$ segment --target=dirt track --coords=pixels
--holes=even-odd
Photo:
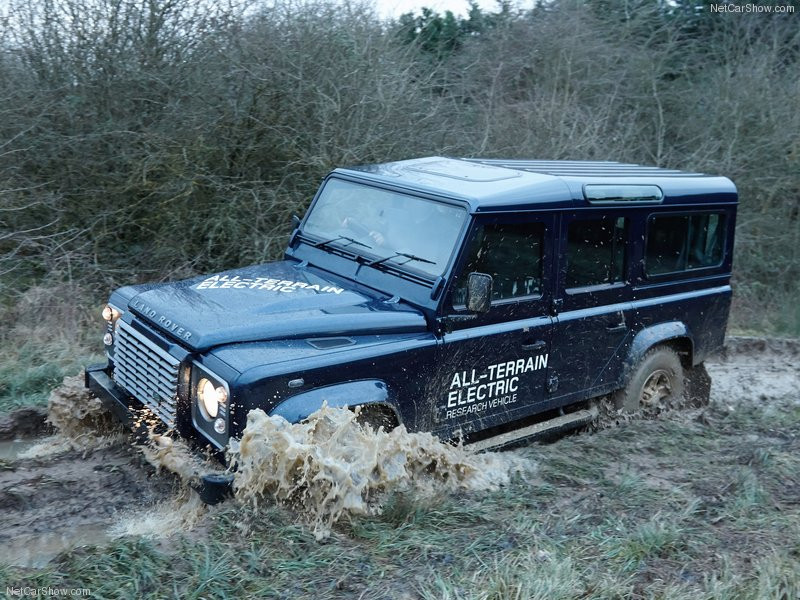
[[[174,478],[155,474],[136,451],[125,445],[85,452],[69,451],[49,457],[0,463],[0,561],[25,566],[35,566],[41,564],[62,550],[74,545],[101,541],[107,538],[107,531],[123,511],[130,510],[132,506],[146,506],[175,493]]]
[[[0,458],[0,561],[21,566],[39,566],[64,549],[87,543],[98,543],[108,539],[109,529],[131,510],[140,510],[176,496],[180,485],[173,475],[159,473],[143,459],[140,453],[125,443],[81,451],[67,450],[36,458],[21,459],[13,454],[19,446],[4,442],[6,458]],[[800,344],[794,341],[733,338],[723,354],[706,363],[712,378],[712,403],[723,409],[733,409],[743,403],[766,403],[791,396],[797,401],[800,384]],[[57,444],[57,438],[44,438]]]

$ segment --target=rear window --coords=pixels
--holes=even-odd
[[[647,275],[658,275],[716,266],[722,262],[725,233],[725,215],[721,213],[704,213],[706,214],[652,216],[648,221],[645,263],[645,271]]]

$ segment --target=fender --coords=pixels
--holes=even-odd
[[[625,374],[623,380],[627,381],[629,374],[652,347],[670,340],[680,338],[688,342],[691,355],[694,351],[694,340],[685,323],[678,321],[671,321],[650,326],[638,332],[632,341],[628,355],[625,361]]]
[[[330,407],[338,407],[342,408],[354,406],[379,405],[386,407],[395,415],[398,423],[402,422],[396,408],[389,398],[389,391],[387,385],[381,380],[371,379],[334,384],[310,390],[285,399],[270,412],[271,415],[280,415],[291,423],[299,422],[320,408],[325,402]]]

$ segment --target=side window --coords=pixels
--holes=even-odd
[[[575,220],[569,224],[567,238],[567,266],[565,288],[577,288],[624,281],[625,247],[627,219],[620,217],[618,218],[602,218],[587,220]]]
[[[647,243],[645,261],[645,271],[647,275],[657,275],[719,265],[722,259],[725,233],[725,214],[696,214],[676,216],[654,216],[649,219],[647,231]]]
[[[458,285],[453,294],[453,306],[463,306],[466,301],[466,289],[468,274],[472,272],[487,273],[493,277],[493,301],[529,296],[541,296],[542,286],[542,263],[544,236],[544,223],[530,223],[500,224],[486,224],[480,227],[470,242],[469,259],[459,277]]]

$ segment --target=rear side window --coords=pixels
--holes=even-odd
[[[624,262],[627,221],[624,217],[572,221],[568,226],[567,265],[565,288],[577,288],[619,282],[624,280]]]
[[[722,260],[725,234],[725,215],[717,213],[709,214],[652,216],[648,223],[645,263],[645,271],[647,275],[658,275],[720,265]]]
[[[542,263],[544,236],[544,224],[536,222],[507,224],[486,224],[480,227],[471,241],[469,259],[461,274],[459,283],[453,297],[453,305],[465,305],[467,280],[469,272],[481,272],[493,276],[493,300],[501,300],[541,295],[542,285]]]

